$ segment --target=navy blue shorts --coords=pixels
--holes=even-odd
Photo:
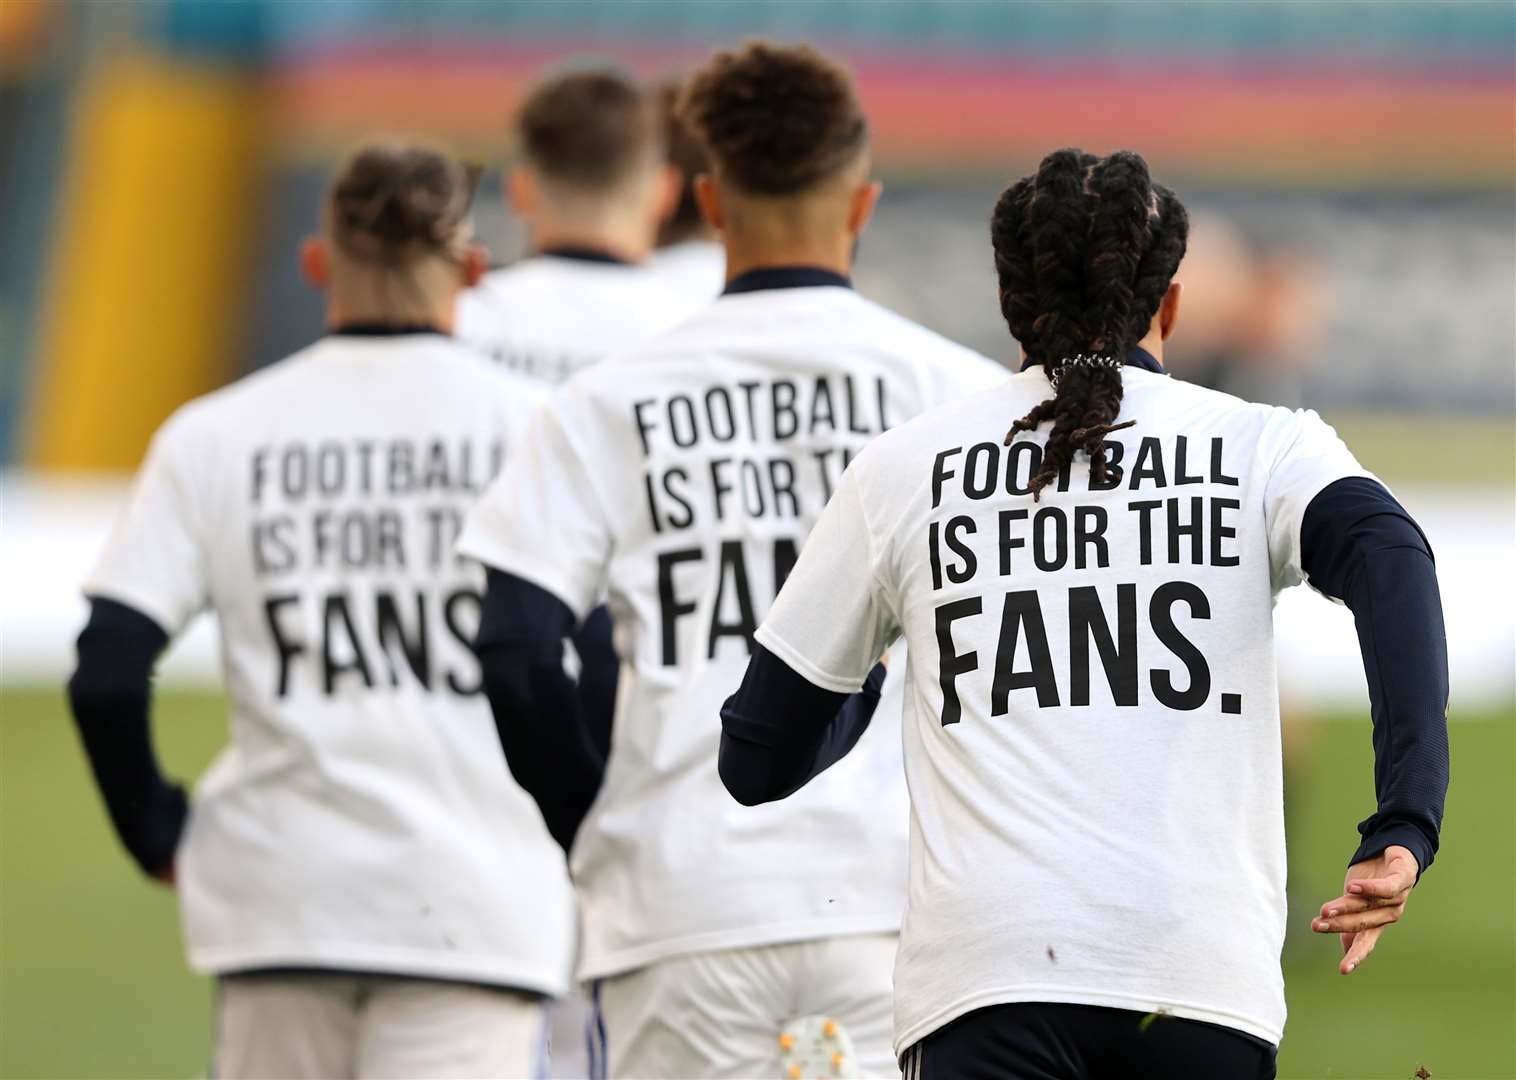
[[[1161,1015],[1152,1017],[1136,1011],[1076,1004],[1017,1003],[991,1006],[975,1010],[940,1028],[909,1048],[900,1059],[904,1080],[1198,1080],[1274,1080],[1276,1049],[1273,1044],[1224,1026]]]

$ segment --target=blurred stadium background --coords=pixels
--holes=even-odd
[[[872,117],[886,197],[863,246],[856,278],[864,291],[993,356],[1013,355],[996,308],[985,222],[997,190],[1057,145],[1140,149],[1198,216],[1172,370],[1262,400],[1318,407],[1424,522],[1439,556],[1453,655],[1454,783],[1440,861],[1368,967],[1348,981],[1334,975],[1334,943],[1310,937],[1303,912],[1337,892],[1355,821],[1373,806],[1366,698],[1350,617],[1300,589],[1280,601],[1281,673],[1289,702],[1292,889],[1300,905],[1285,958],[1292,1018],[1281,1055],[1281,1077],[1516,1077],[1516,693],[1513,633],[1516,448],[1516,4],[1501,2],[1020,4],[902,0],[890,3],[633,0],[486,4],[456,0],[182,0],[82,3],[0,0],[0,777],[0,1076],[197,1076],[210,1047],[210,987],[183,970],[171,898],[138,880],[109,835],[60,694],[84,608],[76,589],[153,429],[180,402],[288,353],[320,334],[320,301],[297,278],[294,245],[312,226],[325,174],[345,145],[374,130],[428,131],[488,166],[477,221],[500,262],[522,254],[498,195],[508,117],[530,78],[569,59],[610,59],[651,77],[690,67],[714,45],[756,35],[811,40],[849,59]],[[174,650],[159,686],[158,741],[179,775],[195,775],[223,739],[213,628],[200,625]]]

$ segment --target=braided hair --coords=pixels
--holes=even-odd
[[[1061,149],[1045,157],[1035,175],[1018,180],[1002,194],[992,215],[991,229],[1002,314],[1031,362],[1043,364],[1056,393],[1011,425],[1005,443],[1051,419],[1052,427],[1039,469],[1030,481],[1034,498],[1068,466],[1078,449],[1088,452],[1095,481],[1106,478],[1105,437],[1136,422],[1117,423],[1123,394],[1120,362],[1146,334],[1186,250],[1188,214],[1172,191],[1152,181],[1144,159],[1125,150],[1101,159],[1076,149]]]

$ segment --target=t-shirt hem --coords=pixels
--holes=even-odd
[[[562,975],[554,976],[502,957],[442,955],[427,949],[382,949],[311,945],[307,943],[255,947],[189,948],[188,963],[199,974],[221,975],[275,968],[310,968],[460,981],[538,993],[556,997],[568,991],[567,965]]]
[[[534,555],[526,554],[511,548],[482,543],[466,534],[458,543],[457,548],[461,554],[478,560],[487,566],[523,579],[551,593],[569,607],[576,619],[582,620],[588,613],[592,605],[581,600],[581,592],[550,563]]]
[[[797,650],[773,631],[768,625],[764,624],[756,630],[755,639],[762,645],[814,685],[833,692],[845,694],[856,693],[863,684],[863,679],[847,679],[824,672],[809,661]]]
[[[103,579],[91,579],[85,583],[82,592],[86,597],[113,601],[131,608],[152,619],[166,635],[173,637],[180,628],[180,620],[170,605],[161,603],[154,597],[133,587],[119,584]]]
[[[775,945],[803,941],[870,934],[898,934],[903,916],[898,913],[833,919],[813,919],[689,935],[604,953],[587,953],[580,965],[578,980],[584,982],[614,976],[682,955]]]
[[[1282,1038],[1283,1028],[1247,1015],[1191,1004],[1181,1004],[1155,996],[1144,996],[1044,987],[1014,987],[981,992],[959,1000],[898,1031],[893,1046],[896,1057],[932,1033],[972,1011],[994,1005],[1024,1003],[1079,1004],[1164,1014],[1223,1026],[1263,1040],[1277,1047]]]

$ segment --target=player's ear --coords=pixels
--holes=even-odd
[[[682,171],[671,165],[665,165],[660,168],[656,184],[657,220],[661,223],[668,221],[677,210],[682,192],[684,180]]]
[[[856,236],[860,234],[869,222],[883,190],[882,182],[875,180],[866,183],[855,189],[850,197],[847,223],[849,232]]]
[[[696,201],[702,217],[711,227],[719,231],[724,228],[724,213],[715,181],[711,175],[701,173],[694,178],[693,187]]]
[[[1158,318],[1161,340],[1167,341],[1173,333],[1178,321],[1182,292],[1182,283],[1176,280],[1171,282],[1160,304]]]
[[[527,166],[518,166],[507,173],[505,184],[505,193],[507,202],[514,214],[523,219],[530,218],[535,212],[539,200],[540,186],[535,172]]]
[[[325,238],[318,236],[309,236],[301,243],[299,251],[299,263],[302,274],[309,283],[319,290],[324,290],[330,281],[330,260]]]
[[[463,250],[460,262],[461,277],[463,287],[470,288],[477,285],[487,271],[489,258],[487,248],[478,244],[471,244]]]

